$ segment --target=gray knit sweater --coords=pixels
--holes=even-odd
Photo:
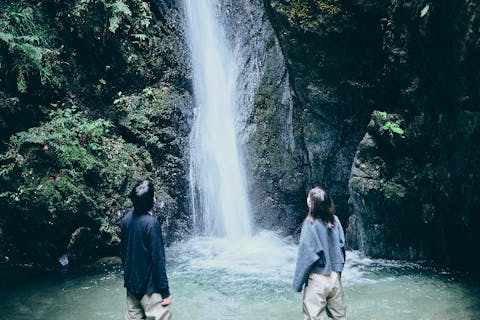
[[[297,292],[301,292],[304,284],[306,284],[309,274],[314,267],[314,272],[326,275],[330,275],[332,271],[341,272],[344,266],[344,256],[342,250],[345,244],[345,238],[343,229],[337,216],[334,216],[334,225],[331,229],[323,222],[316,219],[312,222],[306,219],[303,224],[300,238],[296,264],[292,287]]]

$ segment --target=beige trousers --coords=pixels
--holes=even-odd
[[[326,319],[327,315],[337,320],[346,320],[346,305],[342,286],[339,274],[336,272],[332,272],[332,274],[328,276],[313,273],[309,275],[308,284],[304,289],[303,306],[304,320],[322,320]]]
[[[161,302],[163,299],[160,293],[154,293],[149,295],[145,295],[139,300],[132,294],[127,290],[127,312],[125,316],[125,320],[171,320],[172,316],[170,310],[170,306],[162,306]]]

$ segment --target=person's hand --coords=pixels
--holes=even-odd
[[[166,298],[161,301],[161,305],[163,306],[167,306],[171,304],[171,296],[170,296]]]

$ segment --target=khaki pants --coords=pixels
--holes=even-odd
[[[303,306],[304,320],[322,320],[326,319],[327,314],[334,319],[339,320],[346,320],[346,305],[342,286],[338,272],[332,272],[332,274],[328,276],[313,273],[309,275],[308,285],[304,288]]]
[[[171,320],[172,318],[170,310],[170,306],[162,306],[161,301],[163,300],[162,296],[158,293],[154,293],[149,295],[145,295],[139,300],[132,294],[127,290],[127,312],[125,316],[125,320]]]

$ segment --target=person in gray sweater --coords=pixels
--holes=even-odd
[[[340,276],[345,262],[345,238],[343,229],[338,218],[334,213],[334,205],[330,196],[324,189],[317,187],[310,190],[307,198],[308,214],[302,225],[296,264],[292,287],[297,292],[303,292],[303,311],[305,320],[324,320],[327,315],[334,319],[346,320],[346,304]]]

